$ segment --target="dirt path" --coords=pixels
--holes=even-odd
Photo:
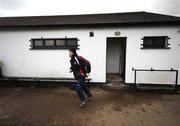
[[[27,88],[18,89],[12,88],[0,88],[0,119],[13,120],[20,122],[32,123],[37,124],[56,124],[87,126],[180,126],[180,94],[171,94],[153,93],[149,93],[133,91],[108,90],[104,90],[97,88],[93,88],[92,90],[94,97],[93,101],[87,104],[86,108],[80,109],[79,106],[79,100],[75,92],[65,87],[61,87],[57,88],[37,88],[33,89]]]

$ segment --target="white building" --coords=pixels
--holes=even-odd
[[[119,73],[124,79],[126,83],[134,83],[135,77],[135,72],[131,69],[143,69],[168,70],[172,69],[180,71],[180,17],[177,17],[164,15],[145,12],[134,12],[130,13],[125,13],[103,14],[58,16],[21,17],[0,17],[0,60],[3,61],[3,65],[2,72],[5,77],[45,77],[56,78],[58,77],[69,78],[73,77],[69,72],[70,62],[69,64],[68,48],[73,47],[78,48],[78,54],[83,56],[91,62],[92,70],[90,77],[92,78],[92,82],[106,82],[106,77],[107,73]],[[136,75],[136,83],[143,83],[168,84],[175,84],[178,78],[178,84],[180,84],[180,75],[176,80],[176,72],[152,71],[138,71]]]

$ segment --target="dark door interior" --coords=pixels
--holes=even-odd
[[[109,37],[111,38],[107,38],[107,62],[106,69],[107,74],[119,74],[124,80],[125,78],[125,73],[126,57],[126,37]]]

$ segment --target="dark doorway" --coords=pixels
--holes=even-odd
[[[126,58],[126,37],[108,37],[107,40],[107,49],[106,66],[107,80],[109,76],[110,77],[117,78],[117,76],[118,76],[124,80],[125,82],[125,74]]]

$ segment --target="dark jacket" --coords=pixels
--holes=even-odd
[[[79,80],[77,79],[85,78],[86,76],[86,71],[90,72],[91,71],[91,67],[90,69],[89,67],[87,71],[86,69],[88,68],[84,67],[86,66],[91,63],[84,58],[80,56],[76,55],[72,57],[71,58],[70,63],[71,65],[70,70],[72,71],[75,78],[75,79]]]

